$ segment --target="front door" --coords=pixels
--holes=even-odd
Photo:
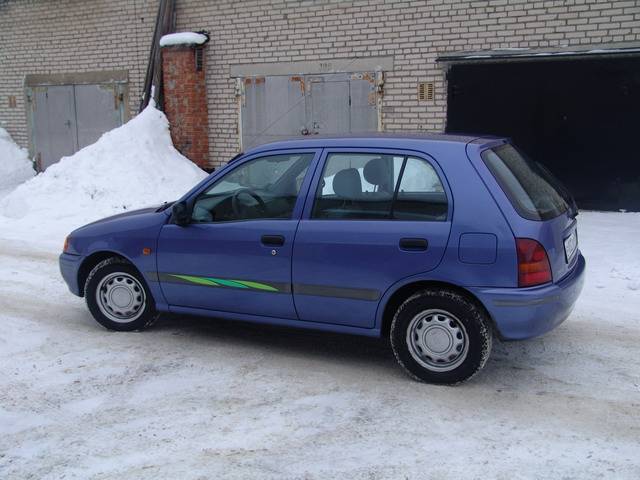
[[[164,295],[169,305],[217,311],[297,319],[291,291],[291,260],[294,237],[304,203],[298,192],[306,190],[310,181],[308,173],[316,154],[313,150],[275,152],[247,158],[228,169],[203,188],[188,201],[192,206],[192,222],[187,226],[168,224],[161,229],[158,245],[158,275]]]
[[[413,153],[364,150],[330,149],[323,154],[324,159],[315,177],[296,236],[293,258],[293,285],[295,303],[300,320],[373,328],[379,300],[388,288],[401,279],[434,269],[440,262],[448,241],[452,213],[451,196],[437,165],[430,157]]]

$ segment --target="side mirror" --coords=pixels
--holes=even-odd
[[[172,207],[172,218],[174,223],[180,226],[187,226],[191,221],[191,212],[186,202],[176,202]]]

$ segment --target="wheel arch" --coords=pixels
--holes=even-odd
[[[85,292],[84,291],[85,283],[89,274],[93,268],[101,262],[109,258],[119,258],[136,267],[131,260],[127,258],[123,255],[114,251],[103,250],[105,251],[97,251],[92,253],[85,258],[78,269],[78,285],[80,296],[83,297]]]
[[[405,284],[396,289],[389,297],[384,305],[381,322],[380,334],[382,338],[388,338],[390,333],[391,324],[396,311],[403,302],[412,295],[421,290],[428,289],[440,289],[453,291],[463,296],[478,306],[485,314],[490,319],[490,323],[494,333],[498,332],[493,318],[482,302],[470,291],[457,285],[443,281],[435,280],[421,280]]]

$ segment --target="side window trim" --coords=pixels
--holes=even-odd
[[[217,225],[249,221],[280,220],[285,221],[301,219],[309,188],[312,181],[323,151],[323,148],[298,148],[294,149],[284,149],[266,150],[258,152],[241,157],[236,156],[232,158],[233,162],[230,161],[213,174],[184,195],[179,201],[185,201],[192,209],[198,197],[211,188],[224,177],[246,164],[263,157],[268,157],[281,155],[304,154],[311,154],[313,155],[299,189],[295,204],[290,218],[267,218],[243,219],[215,222],[208,222],[196,223],[199,225]]]
[[[446,198],[447,204],[447,209],[446,218],[441,221],[450,222],[453,215],[454,207],[454,201],[447,177],[437,160],[431,154],[421,151],[379,147],[375,148],[359,147],[326,147],[321,150],[319,154],[313,175],[310,182],[305,201],[304,209],[302,213],[301,220],[306,220],[323,221],[323,219],[317,218],[313,218],[312,213],[317,200],[316,193],[323,176],[326,164],[331,154],[347,154],[351,153],[355,154],[388,155],[403,157],[403,170],[406,165],[407,160],[412,157],[425,162],[433,169],[439,180],[443,188],[443,192]],[[390,218],[385,219],[348,219],[352,221],[373,221],[394,220]],[[399,173],[397,186],[398,190],[402,180],[402,176]],[[394,205],[397,198],[395,190],[394,192]],[[428,223],[430,220],[420,220]]]

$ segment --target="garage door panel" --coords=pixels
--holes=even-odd
[[[26,88],[30,109],[28,113],[30,124],[30,132],[34,155],[42,171],[57,162],[63,157],[72,155],[80,149],[97,141],[102,134],[121,125],[124,117],[124,93],[127,85],[117,84],[100,85],[96,84],[68,85],[39,85]]]
[[[300,134],[301,130],[305,125],[305,105],[304,84],[301,77],[277,76],[245,79],[244,84],[245,96],[242,111],[243,148],[247,149],[260,144],[289,138]]]
[[[77,119],[78,147],[82,148],[93,143],[99,139],[102,134],[117,127],[121,124],[120,105],[119,94],[115,85],[75,85],[75,95]]]
[[[372,132],[377,130],[377,111],[375,87],[374,81],[375,73],[366,73],[364,74],[355,74],[351,76],[350,85],[350,133]]]
[[[40,168],[45,169],[63,157],[71,155],[77,150],[76,125],[73,86],[48,86],[35,89],[33,107],[34,111],[34,137],[35,155],[39,162]]]
[[[312,118],[311,120],[313,132],[320,134],[329,134],[346,133],[350,131],[349,92],[349,82],[345,80],[335,81],[323,78],[315,78],[311,80]]]

